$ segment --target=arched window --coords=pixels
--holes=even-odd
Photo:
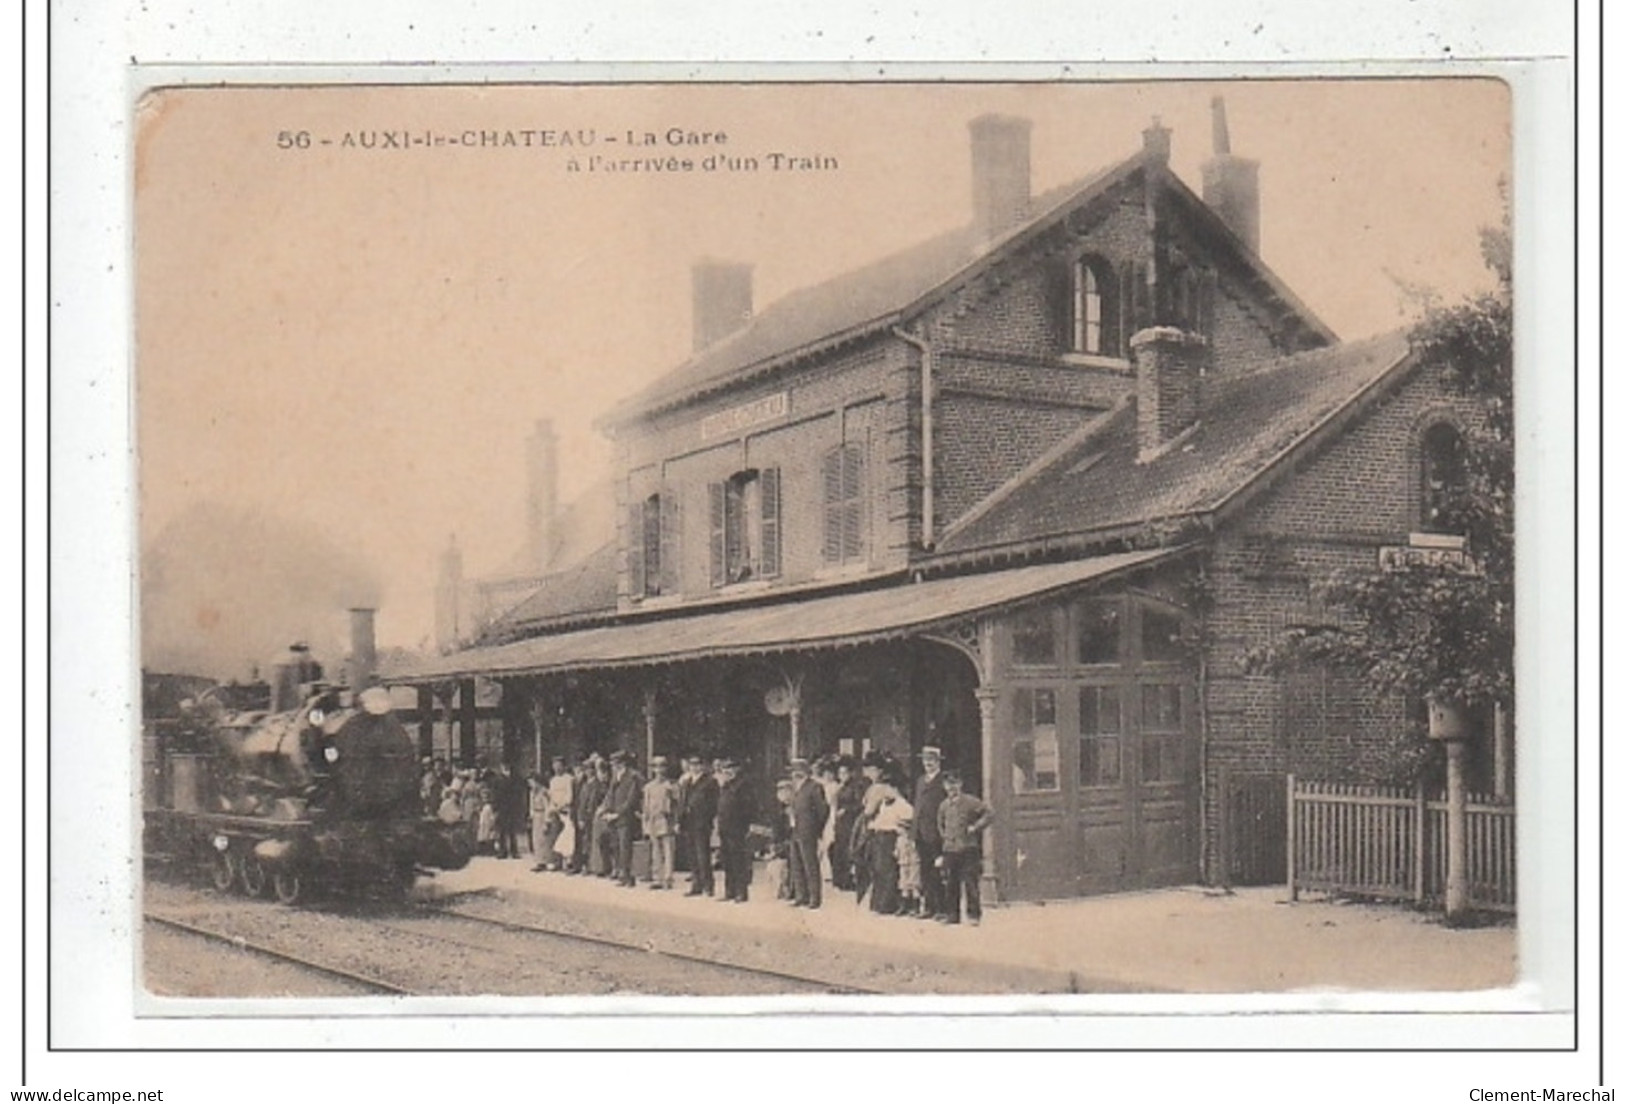
[[[1425,430],[1421,438],[1420,459],[1420,528],[1423,532],[1457,534],[1461,532],[1460,508],[1466,480],[1464,448],[1461,435],[1457,428],[1448,422],[1436,422]]]
[[[1110,267],[1104,259],[1094,255],[1085,255],[1072,261],[1067,281],[1069,290],[1067,348],[1069,352],[1088,355],[1119,356],[1116,314],[1117,289]]]

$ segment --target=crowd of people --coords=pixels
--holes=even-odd
[[[986,803],[965,791],[962,777],[944,768],[940,749],[929,745],[921,751],[921,773],[911,780],[903,762],[883,753],[791,761],[771,806],[758,809],[754,791],[735,760],[684,757],[675,773],[668,758],[655,756],[645,779],[626,751],[589,755],[573,766],[554,757],[550,771],[522,779],[503,764],[479,770],[453,770],[440,760],[425,761],[422,792],[426,813],[471,824],[480,853],[518,859],[520,836],[527,837],[535,871],[607,878],[622,886],[634,886],[633,841],[649,840],[649,889],[674,890],[679,872],[687,870],[686,896],[716,897],[719,871],[723,902],[747,902],[758,858],[777,896],[791,906],[816,910],[824,905],[825,887],[852,895],[876,913],[956,924],[979,924],[982,836],[994,817]]]

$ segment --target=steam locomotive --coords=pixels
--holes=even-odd
[[[320,682],[320,668],[302,658],[304,668],[278,672],[283,698],[297,685],[297,706],[279,711],[232,709],[223,695],[189,702],[156,741],[144,827],[146,856],[206,871],[216,889],[260,896],[269,892],[288,906],[305,900],[315,888],[371,888],[403,894],[421,869],[460,869],[475,850],[469,827],[428,817],[420,804],[418,767],[413,740],[392,709],[388,690],[377,686],[358,692]]]

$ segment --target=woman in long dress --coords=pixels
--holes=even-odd
[[[863,823],[866,827],[865,848],[870,880],[870,910],[884,915],[896,914],[900,903],[896,849],[899,821],[897,803],[902,797],[885,772],[885,761],[875,754],[864,758],[864,772],[871,782],[864,799]]]
[[[827,807],[827,813],[820,837],[819,853],[821,874],[825,883],[835,882],[835,843],[837,827],[837,805],[840,783],[836,777],[835,759],[827,757],[819,761],[817,768],[818,783],[823,789]]]
[[[539,771],[532,773],[529,782],[530,841],[533,861],[532,871],[542,872],[550,863],[551,842],[549,835],[549,825],[552,809],[548,787]]]
[[[858,889],[859,883],[855,869],[863,864],[861,853],[855,853],[854,840],[863,812],[864,796],[869,784],[851,757],[843,756],[837,761],[836,770],[838,785],[836,797],[831,803],[832,811],[833,840],[831,850],[832,881],[836,888],[847,890]]]

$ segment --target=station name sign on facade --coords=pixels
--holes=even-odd
[[[703,442],[733,435],[749,428],[778,420],[787,416],[789,411],[788,391],[774,394],[714,413],[704,418],[700,425],[700,435]]]
[[[1421,566],[1451,568],[1466,574],[1478,574],[1478,566],[1466,550],[1464,538],[1455,536],[1428,534],[1411,534],[1411,544],[1404,546],[1381,546],[1377,552],[1380,570],[1391,572]]]

